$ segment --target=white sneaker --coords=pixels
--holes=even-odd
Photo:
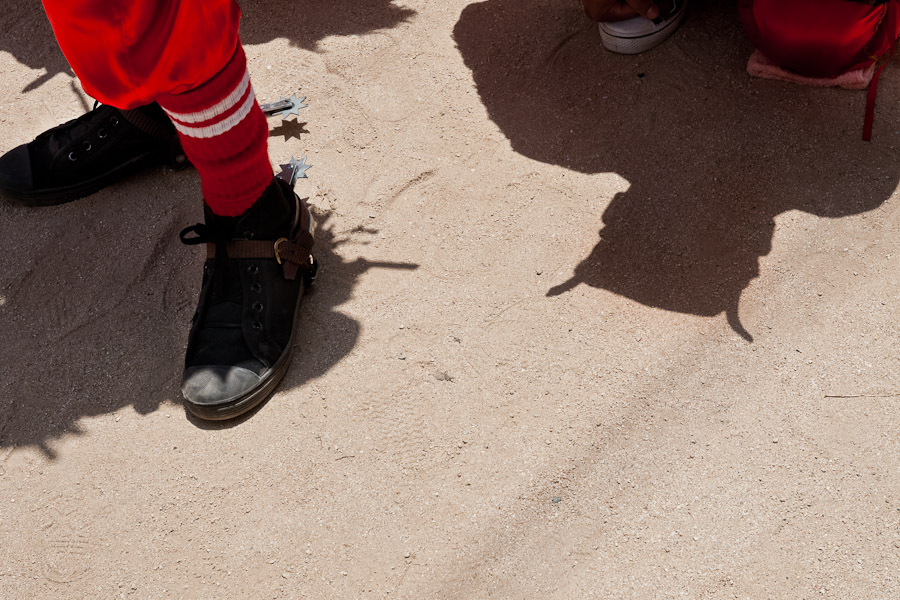
[[[687,0],[664,0],[657,5],[672,2],[672,7],[668,18],[652,21],[643,17],[638,17],[620,22],[599,23],[599,29],[602,43],[610,51],[622,54],[638,54],[653,48],[660,44],[673,34],[683,19],[686,12]]]

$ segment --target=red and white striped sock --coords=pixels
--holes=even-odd
[[[250,80],[243,48],[239,43],[234,54],[227,65],[212,79],[186,93],[162,96],[157,100],[172,120],[179,134],[185,153],[200,174],[204,198],[213,213],[222,216],[237,216],[249,209],[262,194],[273,178],[273,171],[269,162],[267,149],[268,127],[265,116],[259,107]]]

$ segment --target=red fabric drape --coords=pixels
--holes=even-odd
[[[892,14],[897,12],[897,0],[878,6],[844,0],[740,0],[740,12],[747,33],[754,45],[770,59],[783,68],[811,77],[834,77],[842,73],[871,63],[890,49],[898,34],[896,18],[886,18],[889,8]]]

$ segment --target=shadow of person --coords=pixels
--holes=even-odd
[[[414,10],[396,5],[393,0],[312,0],[294,4],[269,0],[243,0],[238,2],[242,11],[241,38],[244,43],[254,45],[280,38],[288,39],[293,46],[316,51],[319,41],[330,36],[341,36],[360,35],[393,28],[409,20],[416,14]]]
[[[737,318],[740,294],[758,273],[758,259],[770,252],[776,216],[793,209],[832,219],[871,210],[883,203],[897,187],[896,155],[877,142],[867,145],[860,140],[863,94],[750,81],[743,70],[751,49],[742,34],[736,10],[727,3],[697,2],[677,35],[655,51],[639,57],[617,56],[602,50],[594,24],[587,21],[576,1],[489,0],[465,7],[453,35],[490,117],[508,138],[514,150],[530,158],[583,173],[618,173],[631,184],[626,192],[616,194],[603,213],[599,244],[575,268],[571,279],[550,289],[548,295],[559,295],[582,284],[604,289],[653,307],[703,316],[726,314],[731,327],[748,341],[753,339]],[[897,110],[881,103],[879,121],[896,122]]]
[[[39,2],[12,2],[5,5],[0,13],[0,30],[3,34],[0,38],[0,51],[7,51],[20,63],[32,69],[45,71],[25,85],[20,93],[26,93],[36,89],[60,73],[65,73],[74,79],[74,74],[56,43],[51,27]]]

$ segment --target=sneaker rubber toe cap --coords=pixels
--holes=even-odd
[[[228,406],[239,401],[261,383],[261,377],[252,370],[239,366],[234,366],[214,365],[216,366],[196,366],[185,369],[182,387],[182,394],[189,405],[202,408],[211,409]]]
[[[34,185],[30,155],[26,145],[21,145],[0,156],[0,191],[17,198],[27,195],[34,190]]]

